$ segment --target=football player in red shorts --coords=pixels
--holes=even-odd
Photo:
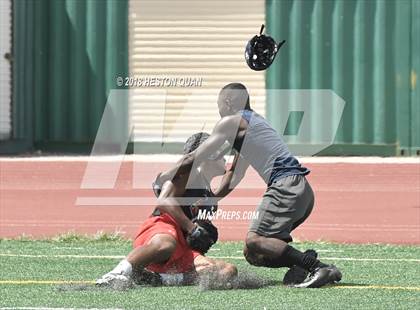
[[[234,159],[231,168],[226,172],[223,150],[219,152],[203,163],[188,175],[184,175],[163,184],[153,184],[154,191],[158,198],[157,206],[150,217],[141,225],[133,243],[133,250],[111,271],[96,281],[96,285],[122,288],[131,286],[135,283],[162,284],[187,284],[192,283],[202,274],[211,273],[214,280],[222,286],[230,287],[237,274],[236,266],[226,262],[204,256],[207,251],[217,240],[218,236],[216,227],[208,219],[214,215],[217,208],[217,201],[224,197],[230,192],[229,185],[232,180],[234,170],[238,157],[237,153]],[[184,213],[194,224],[188,232],[182,230],[180,225],[165,211],[167,207],[180,207]],[[193,151],[210,136],[205,133],[201,132],[191,136],[184,145],[184,153],[186,154]],[[224,175],[218,190],[211,191],[210,183],[213,178],[220,175]],[[200,213],[205,215],[203,220],[199,218]]]

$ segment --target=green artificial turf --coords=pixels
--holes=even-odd
[[[242,258],[242,243],[219,243],[210,250],[209,256],[222,258],[237,265],[240,273],[253,273],[270,282],[269,286],[257,289],[201,291],[196,286],[182,287],[139,287],[125,291],[115,291],[97,288],[92,285],[84,286],[85,290],[63,289],[67,285],[34,283],[4,283],[9,280],[18,281],[60,281],[91,281],[112,269],[119,260],[118,256],[124,256],[131,248],[131,242],[117,238],[113,239],[101,238],[92,240],[74,237],[47,241],[15,240],[0,240],[0,307],[47,307],[88,308],[153,309],[327,309],[419,309],[420,301],[420,247],[412,246],[366,245],[351,245],[324,243],[295,243],[296,247],[302,250],[312,248],[318,250],[321,260],[337,265],[343,273],[342,284],[319,289],[294,289],[285,287],[280,283],[286,270],[252,267]]]

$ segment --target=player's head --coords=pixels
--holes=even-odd
[[[221,153],[221,155],[211,159],[205,160],[200,166],[201,171],[205,171],[206,175],[213,177],[219,175],[225,174],[225,166],[226,162],[223,156],[225,154]],[[183,148],[184,155],[194,151],[206,140],[211,136],[205,132],[199,132],[194,134],[188,138],[184,145],[184,150]]]
[[[246,88],[243,84],[239,83],[231,83],[224,86],[221,90],[219,94],[218,101],[218,105],[219,113],[222,117],[234,114],[240,110],[251,110],[249,98],[249,94]]]

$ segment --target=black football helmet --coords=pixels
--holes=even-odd
[[[247,43],[245,51],[245,58],[248,65],[252,70],[259,71],[267,69],[271,64],[280,48],[286,41],[284,40],[277,44],[272,37],[262,34],[265,26],[261,25],[260,34],[255,36]]]

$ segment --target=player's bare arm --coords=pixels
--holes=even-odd
[[[244,123],[240,116],[236,115],[223,117],[215,126],[210,137],[198,147],[195,151],[185,155],[181,158],[173,168],[161,174],[158,180],[162,183],[174,179],[179,178],[180,175],[189,174],[194,164],[198,166],[203,161],[208,158],[213,154],[217,152],[220,147],[227,141],[232,144],[239,135],[243,135],[244,129],[246,130],[246,123]]]
[[[175,197],[182,197],[185,191],[185,189],[188,179],[188,175],[185,174],[180,176],[172,181],[168,181],[163,184],[162,190],[158,198],[157,207],[161,212],[170,214],[174,219],[181,227],[183,231],[187,232],[191,232],[195,227],[194,223],[186,216],[180,207],[179,201]]]
[[[239,152],[236,152],[231,167],[226,171],[218,188],[214,191],[214,195],[220,200],[226,196],[237,186],[244,176],[247,169],[249,167],[249,163],[241,157]]]
[[[171,181],[166,181],[163,186],[158,199],[158,209],[169,214],[178,222],[184,232],[190,232],[195,228],[195,224],[188,218],[180,208],[180,204],[176,197],[182,197],[185,191],[185,188],[188,181],[188,176],[186,173],[175,178]],[[227,170],[223,177],[220,185],[214,192],[215,197],[219,200],[229,194],[240,181],[243,177],[249,165],[240,155],[239,153],[236,153],[230,169]]]

